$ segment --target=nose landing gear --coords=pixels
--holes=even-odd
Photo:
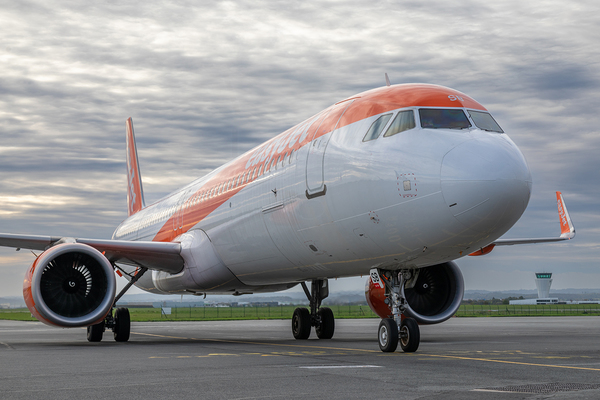
[[[408,270],[394,271],[372,270],[370,274],[384,275],[384,279],[377,278],[385,285],[386,303],[391,304],[392,318],[384,318],[380,323],[378,331],[378,341],[381,352],[394,352],[400,342],[401,347],[404,352],[414,352],[418,349],[420,342],[420,331],[417,322],[412,318],[403,315],[407,307],[407,302],[404,293],[404,284],[412,278],[412,272]]]

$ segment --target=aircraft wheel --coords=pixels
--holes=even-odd
[[[407,318],[402,321],[400,329],[400,343],[401,347],[404,352],[414,352],[418,349],[420,342],[420,330],[418,325],[416,321],[412,318]]]
[[[120,342],[125,342],[129,340],[130,334],[130,314],[127,308],[117,308],[114,315],[115,324],[113,328],[114,337],[115,341]]]
[[[397,325],[394,319],[387,318],[381,320],[379,327],[378,334],[378,340],[381,351],[386,352],[394,352],[397,347],[399,338]]]
[[[305,308],[295,308],[292,319],[292,331],[295,339],[304,340],[309,338],[311,330],[311,322],[309,310]]]
[[[331,339],[334,333],[335,327],[334,317],[333,313],[331,309],[327,307],[323,307],[318,310],[317,315],[320,322],[315,328],[316,333],[319,339]]]
[[[102,340],[104,329],[104,322],[94,325],[88,326],[87,329],[87,340],[90,342],[99,342]]]

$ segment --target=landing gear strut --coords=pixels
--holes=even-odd
[[[311,327],[315,326],[315,331],[319,339],[331,339],[334,333],[335,327],[334,316],[332,310],[327,307],[321,307],[322,300],[328,297],[328,279],[312,280],[310,292],[304,282],[300,283],[310,303],[310,311],[305,308],[296,308],[293,314],[292,321],[292,331],[295,338],[300,340],[304,340],[309,338],[311,331]]]
[[[130,334],[130,314],[128,308],[116,308],[113,315],[113,310],[116,306],[117,301],[136,283],[147,270],[147,268],[140,268],[131,278],[131,279],[128,283],[114,299],[111,310],[102,322],[95,325],[87,326],[87,340],[90,342],[101,342],[105,328],[113,330],[114,340],[118,342],[125,342],[129,340]]]
[[[413,272],[409,270],[391,271],[376,270],[374,273],[385,278],[378,280],[385,284],[386,302],[391,306],[392,314],[392,318],[384,318],[380,323],[378,331],[378,340],[381,351],[386,352],[395,352],[399,341],[403,352],[414,352],[418,349],[420,341],[420,331],[417,322],[412,318],[403,316],[407,306],[407,302],[404,293],[404,288],[405,282],[411,280]]]

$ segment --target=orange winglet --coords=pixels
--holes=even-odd
[[[569,224],[569,217],[562,196],[561,192],[557,191],[556,193],[559,218],[560,222],[561,230],[561,235],[568,234],[572,231]]]
[[[469,256],[480,256],[485,255],[489,253],[494,249],[495,245],[495,244],[492,243],[484,247],[479,250],[469,254]]]

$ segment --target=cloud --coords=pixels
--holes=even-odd
[[[565,272],[572,264],[582,268],[593,260],[600,234],[596,229],[600,140],[598,51],[600,8],[594,1],[567,3],[550,0],[530,4],[516,1],[484,4],[472,1],[395,2],[330,1],[294,3],[280,1],[174,2],[107,1],[90,5],[73,1],[32,0],[3,5],[0,16],[3,33],[0,43],[0,196],[4,199],[64,199],[66,204],[4,201],[0,207],[0,230],[27,233],[65,234],[89,237],[110,237],[113,228],[125,217],[124,121],[133,116],[147,203],[159,198],[343,98],[384,84],[384,71],[394,83],[421,82],[441,84],[465,92],[485,105],[526,155],[534,177],[534,191],[528,211],[507,236],[548,236],[556,231],[554,191],[562,189],[579,232],[576,243],[586,245],[568,261],[545,260],[545,265]],[[510,253],[526,259],[541,251],[536,247],[477,259],[477,265],[489,265],[510,275],[503,262],[522,268]],[[20,283],[7,282],[0,289],[12,294],[19,292]],[[479,280],[469,280],[468,288],[477,289]],[[12,259],[3,264],[18,267]],[[506,288],[517,288],[506,279]]]

